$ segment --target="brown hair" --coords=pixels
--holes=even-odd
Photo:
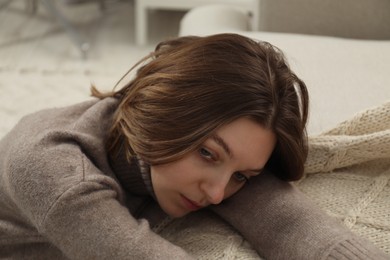
[[[140,67],[132,80],[119,90],[103,94],[92,87],[92,95],[101,98],[110,96],[118,98],[120,102],[116,112],[108,143],[109,152],[119,151],[123,144],[129,156],[137,155],[151,165],[168,163],[179,159],[187,153],[196,149],[218,128],[242,116],[248,116],[263,126],[272,130],[277,135],[277,145],[266,167],[282,179],[290,181],[301,179],[304,171],[304,165],[307,155],[307,139],[305,129],[308,111],[308,94],[305,84],[290,69],[282,52],[268,42],[260,42],[235,34],[220,34],[204,37],[182,37],[159,43],[154,52],[135,65],[146,63]]]

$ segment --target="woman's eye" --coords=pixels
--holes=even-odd
[[[239,172],[235,172],[233,175],[233,176],[237,182],[245,182],[249,180],[250,179],[243,174]]]
[[[207,159],[213,159],[213,154],[205,148],[200,148],[199,152],[201,156]]]

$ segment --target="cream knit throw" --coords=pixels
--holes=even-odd
[[[295,184],[329,214],[339,219],[354,232],[370,240],[390,256],[390,114],[390,101],[380,106],[366,111],[343,123],[331,130],[317,136],[310,137],[310,151],[306,166],[306,178]],[[208,212],[199,212],[185,218],[173,221],[168,220],[156,229],[161,235],[182,247],[199,259],[261,259],[245,240],[230,227]]]

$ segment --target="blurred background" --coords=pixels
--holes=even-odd
[[[89,90],[91,83],[104,90],[110,90],[124,73],[138,60],[152,51],[158,41],[177,35],[179,22],[184,13],[179,11],[155,11],[149,18],[148,43],[141,46],[135,45],[135,32],[134,25],[135,19],[134,0],[79,1],[63,0],[50,1],[20,0],[9,1],[0,0],[0,116],[1,120],[0,129],[0,138],[15,125],[23,115],[48,107],[68,105],[85,100],[89,97]],[[81,52],[79,42],[84,47],[90,47]],[[67,26],[72,26],[70,31]]]
[[[216,3],[234,4],[238,6],[243,2],[258,3],[252,13],[258,16],[254,30],[324,35],[363,39],[390,39],[390,2],[386,0],[345,0],[341,1],[331,0],[248,0],[172,0],[166,1],[147,0],[0,0],[0,70],[22,69],[28,71],[40,69],[50,71],[62,69],[67,70],[78,68],[89,69],[91,74],[97,69],[92,64],[104,61],[104,70],[125,70],[138,59],[152,50],[156,43],[167,38],[177,36],[181,19],[191,6]],[[142,20],[146,21],[141,30],[144,39],[140,39],[136,32]],[[135,8],[142,5],[142,12]]]
[[[247,3],[252,6],[251,15],[257,19],[250,29],[265,31],[323,35],[361,39],[372,39],[379,40],[390,39],[390,1],[386,0],[238,0],[12,0],[0,0],[0,117],[2,121],[0,128],[0,136],[12,127],[22,115],[50,106],[62,106],[88,99],[90,85],[94,84],[101,89],[111,89],[123,74],[138,60],[152,51],[157,43],[165,39],[178,36],[180,20],[192,6],[215,3],[229,4],[238,6]]]
[[[0,11],[0,68],[2,72],[7,71],[20,70],[26,73],[42,71],[48,73],[61,71],[69,73],[74,70],[81,70],[85,73],[98,73],[107,74],[117,71],[122,74],[137,60],[151,51],[157,42],[167,37],[176,36],[179,22],[184,12],[164,10],[149,16],[149,20],[148,43],[141,46],[135,46],[135,13],[133,0],[105,0],[101,1],[85,0],[59,0],[51,1],[29,0],[3,1],[3,6]]]

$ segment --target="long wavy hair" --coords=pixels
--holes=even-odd
[[[305,129],[308,113],[308,94],[305,84],[290,68],[282,51],[269,43],[255,40],[236,34],[220,34],[204,37],[182,37],[161,42],[152,53],[143,59],[131,69],[138,68],[136,75],[120,89],[105,94],[92,87],[92,95],[99,98],[114,97],[120,101],[114,116],[114,120],[107,143],[108,151],[114,153],[121,149],[125,149],[129,157],[138,156],[151,165],[163,164],[177,160],[197,148],[220,127],[240,117],[249,117],[264,127],[272,130],[277,138],[277,144],[266,166],[271,171],[283,180],[292,181],[300,179],[304,171],[304,165],[307,155],[307,137]]]

